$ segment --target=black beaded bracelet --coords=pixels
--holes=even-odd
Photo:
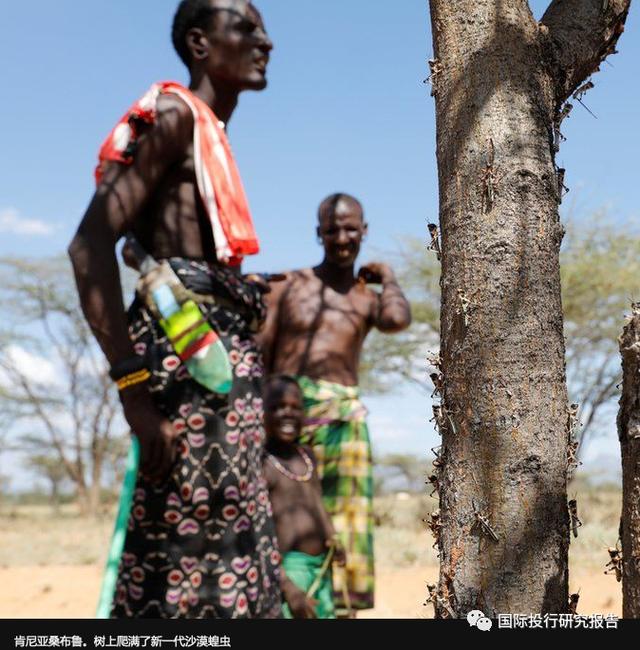
[[[147,363],[145,358],[141,356],[134,356],[114,364],[109,371],[109,375],[113,381],[117,381],[125,376],[147,369]]]

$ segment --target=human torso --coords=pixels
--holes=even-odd
[[[170,167],[159,182],[155,191],[141,212],[136,222],[134,233],[145,249],[157,259],[172,257],[181,257],[191,259],[204,259],[211,262],[216,261],[213,237],[209,220],[199,195],[194,168],[193,143],[188,147],[183,159],[176,162]]]
[[[298,551],[312,555],[319,555],[326,550],[326,539],[322,516],[322,499],[318,482],[313,480],[305,481],[296,481],[284,475],[276,469],[269,459],[265,457],[263,467],[269,490],[280,552]],[[299,476],[303,476],[308,468],[300,453],[296,453],[287,458],[277,457],[277,461],[284,465],[288,470]]]
[[[321,379],[345,385],[356,385],[358,381],[358,365],[363,342],[372,325],[375,306],[377,298],[373,291],[355,281],[345,292],[339,292],[321,281],[310,268],[293,273],[281,296],[274,354],[274,372],[307,376],[313,379]]]

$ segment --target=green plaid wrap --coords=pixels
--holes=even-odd
[[[346,550],[347,564],[345,569],[334,565],[333,576],[334,597],[338,614],[349,608],[367,609],[374,607],[373,494],[372,456],[368,429],[365,418],[367,412],[359,398],[359,388],[303,377],[297,377],[304,396],[305,422],[301,442],[312,446],[318,462],[318,471],[322,486],[324,504]]]

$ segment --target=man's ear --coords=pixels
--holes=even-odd
[[[186,33],[186,42],[193,61],[202,61],[207,59],[209,55],[209,42],[206,35],[202,29],[193,27]]]
[[[316,234],[318,243],[322,244],[322,237],[320,227],[321,226],[317,226],[316,229]]]
[[[367,222],[363,222],[362,231],[363,239],[368,233],[368,224]]]

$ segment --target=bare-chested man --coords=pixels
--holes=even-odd
[[[303,440],[310,443],[318,460],[325,504],[347,553],[346,588],[339,581],[344,572],[337,571],[334,588],[339,611],[373,608],[374,567],[373,563],[372,468],[369,436],[357,387],[359,359],[364,339],[373,326],[386,333],[399,332],[411,323],[410,309],[390,267],[379,262],[364,265],[355,275],[354,266],[366,230],[361,203],[347,194],[334,194],[325,199],[319,207],[317,235],[324,248],[324,259],[317,267],[291,272],[286,281],[274,284],[268,298],[267,322],[260,335],[267,372],[296,375],[303,391],[307,425]],[[378,293],[367,287],[367,283],[382,284],[382,292]]]
[[[266,87],[266,68],[272,47],[258,10],[247,0],[182,0],[174,17],[173,44],[191,74],[189,89],[174,83],[155,84],[120,122],[101,148],[97,190],[69,248],[83,311],[111,367],[111,377],[118,383],[124,414],[141,446],[141,463],[112,612],[115,617],[272,617],[280,614],[279,561],[266,484],[260,465],[265,433],[262,427],[261,368],[253,334],[264,310],[259,287],[240,276],[239,263],[244,255],[256,252],[257,245],[245,197],[224,131],[242,91]],[[147,303],[138,295],[125,315],[115,250],[116,242],[129,231],[154,258],[166,260],[188,290],[200,295],[199,310],[226,347],[233,370],[230,394],[214,393],[193,379]]]

